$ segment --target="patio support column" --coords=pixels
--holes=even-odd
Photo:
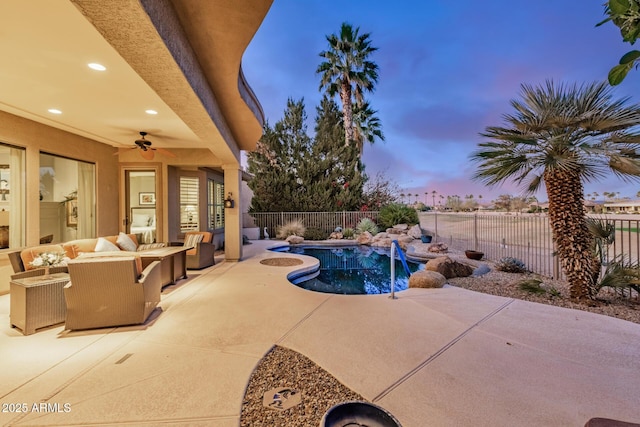
[[[242,217],[240,201],[240,191],[242,179],[242,171],[239,164],[234,164],[230,165],[223,165],[224,175],[224,185],[225,199],[231,192],[231,196],[235,203],[233,208],[225,208],[225,260],[230,261],[240,261],[242,258]]]

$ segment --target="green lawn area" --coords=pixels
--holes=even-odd
[[[618,231],[625,231],[637,233],[638,231],[638,227],[619,227],[615,229]]]

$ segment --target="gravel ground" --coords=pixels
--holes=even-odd
[[[575,302],[570,299],[568,286],[566,282],[558,281],[532,274],[507,273],[491,269],[491,271],[483,275],[463,278],[453,278],[448,280],[448,284],[479,292],[556,306],[587,311],[618,318],[640,324],[640,298],[630,299],[618,296],[613,292],[604,288],[598,295],[598,299],[589,304]],[[540,294],[522,290],[519,284],[526,279],[537,279],[543,281],[541,287],[548,291]]]
[[[325,412],[336,404],[347,401],[366,401],[363,397],[343,385],[334,377],[305,356],[292,350],[275,345],[260,362],[252,374],[246,390],[240,417],[240,427],[318,427]],[[301,403],[283,411],[269,408],[263,406],[263,395],[269,390],[281,387],[286,387],[301,393]]]

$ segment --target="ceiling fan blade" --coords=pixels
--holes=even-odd
[[[160,153],[168,157],[170,157],[175,158],[176,156],[175,154],[168,150],[161,148],[154,148],[154,150],[156,150]]]
[[[152,160],[154,157],[154,152],[151,150],[140,150],[140,153],[143,158],[147,160]]]

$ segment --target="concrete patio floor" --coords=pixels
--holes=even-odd
[[[245,260],[239,263],[221,262],[205,271],[189,271],[190,278],[164,290],[160,307],[145,325],[75,332],[65,331],[62,323],[27,336],[9,326],[9,295],[0,296],[0,425],[24,426],[121,425],[238,426],[246,384],[256,364],[275,344],[295,350],[314,361],[348,387],[391,412],[404,427],[443,426],[582,426],[593,416],[640,423],[640,325],[609,317],[477,293],[453,287],[433,290],[413,289],[397,293],[394,301],[385,296],[348,296],[316,293],[293,286],[285,278],[289,272],[313,266],[316,260],[305,258],[303,266],[279,267],[260,264],[261,259],[291,255],[264,251],[273,241],[256,241],[244,247]],[[303,391],[303,399],[314,399]],[[24,406],[27,412],[15,412]]]

